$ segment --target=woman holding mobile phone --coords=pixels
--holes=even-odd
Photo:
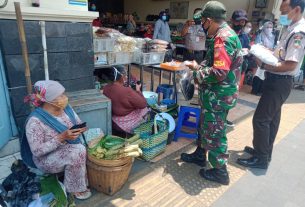
[[[81,124],[82,122],[72,108],[68,104],[68,97],[64,94],[65,88],[58,82],[50,80],[36,82],[34,86],[34,93],[26,97],[25,101],[29,102],[37,108],[31,113],[26,122],[25,128],[25,132],[21,141],[21,154],[25,163],[31,167],[36,167],[46,173],[55,173],[64,172],[64,184],[67,192],[72,194],[79,199],[88,199],[91,195],[91,191],[87,188],[86,165],[86,149],[83,145],[80,140],[81,133],[85,132],[88,128],[84,127],[73,129],[73,126]]]
[[[112,108],[112,113],[113,129],[114,129],[120,132],[124,132],[130,134],[132,134],[133,129],[140,125],[142,123],[146,121],[146,118],[149,111],[147,107],[147,103],[141,91],[141,83],[137,83],[134,90],[130,87],[125,87],[124,83],[127,78],[127,72],[123,66],[116,66],[111,68],[114,74],[113,82],[105,86],[103,90],[103,94],[111,100]]]

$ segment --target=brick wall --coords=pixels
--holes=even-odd
[[[94,80],[93,75],[94,65],[93,60],[94,58],[92,44],[92,29],[90,23],[53,22],[46,22],[46,33],[48,53],[48,62],[50,79],[59,81],[63,84],[67,91],[75,91],[94,88]],[[21,47],[16,20],[2,20],[0,22],[0,36],[1,48],[3,52],[4,59],[9,91],[11,99],[13,113],[20,132],[23,128],[24,122],[30,111],[29,105],[23,103],[23,99],[26,95],[26,82],[24,74],[25,67],[23,61]],[[43,52],[41,32],[40,26],[38,21],[25,21],[25,30],[29,56],[29,61],[31,72],[31,78],[33,85],[36,81],[44,79],[44,69]]]

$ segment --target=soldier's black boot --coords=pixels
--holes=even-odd
[[[181,160],[188,163],[193,163],[198,165],[202,167],[205,167],[206,165],[206,152],[203,148],[199,147],[198,146],[194,152],[190,154],[184,153],[181,154]]]
[[[219,168],[213,168],[208,170],[202,169],[199,172],[200,176],[206,179],[207,180],[219,183],[223,185],[228,185],[230,181],[229,176],[226,165],[222,166],[224,167],[217,169]]]

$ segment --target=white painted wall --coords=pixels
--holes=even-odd
[[[44,8],[58,10],[78,11],[88,11],[88,1],[86,1],[87,5],[85,6],[73,5],[69,5],[69,0],[40,0],[40,8]],[[24,7],[31,7],[31,0],[16,0],[16,2],[20,2],[21,6]],[[10,0],[8,2],[7,8],[8,7],[13,7],[14,5],[14,1]]]
[[[170,0],[157,1],[149,0],[125,0],[124,3],[125,13],[131,13],[136,12],[139,16],[141,21],[145,21],[146,16],[149,14],[159,14],[160,11],[170,7]],[[239,9],[243,9],[247,11],[249,15],[249,19],[251,19],[251,15],[253,10],[258,10],[260,9],[255,9],[255,0],[218,0],[226,6],[228,13],[228,19],[230,19],[232,14],[234,10]],[[208,0],[189,0],[189,8],[188,15],[191,19],[194,9],[198,7],[202,7]],[[273,4],[275,0],[268,0],[268,8],[260,10],[262,11],[269,12],[271,13],[273,10]],[[174,23],[180,22],[184,22],[186,20],[172,19],[171,22]],[[186,1],[182,0],[180,1]]]
[[[31,7],[31,0],[14,0],[20,2],[22,14],[24,19],[31,20],[38,20],[61,21],[65,21],[86,22],[90,22],[98,16],[98,12],[88,12],[88,5],[81,6],[77,5],[73,5],[69,4],[69,0],[40,0],[40,7]],[[9,0],[8,5],[4,8],[0,9],[0,18],[11,19],[16,19],[15,15],[14,2],[13,0]],[[85,3],[88,4],[88,1]]]

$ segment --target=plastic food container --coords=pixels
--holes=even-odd
[[[154,92],[150,91],[143,91],[143,95],[145,98],[148,104],[148,105],[152,106],[156,104],[157,104],[158,100],[158,94]]]

